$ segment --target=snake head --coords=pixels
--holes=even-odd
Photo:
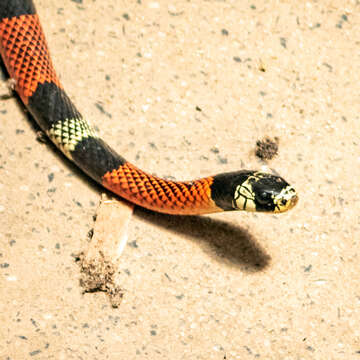
[[[297,194],[294,188],[286,182],[283,178],[271,174],[254,171],[243,170],[237,172],[218,175],[214,177],[214,190],[213,199],[218,207],[224,210],[239,210],[275,213],[285,212],[295,206],[298,200]]]
[[[281,177],[270,174],[258,172],[254,172],[253,174],[249,174],[248,178],[241,184],[236,187],[233,204],[236,208],[248,211],[268,212],[279,213],[284,212],[295,206],[298,200],[297,194],[294,188],[290,185]]]

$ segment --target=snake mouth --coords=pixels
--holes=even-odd
[[[295,190],[292,186],[288,186],[282,190],[274,199],[275,208],[274,212],[277,213],[281,213],[289,210],[293,208],[297,203],[299,199],[299,198]]]
[[[287,209],[288,210],[289,210],[294,207],[297,203],[299,199],[298,195],[296,194],[291,198],[290,203]]]

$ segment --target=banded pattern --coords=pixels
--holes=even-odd
[[[23,102],[41,127],[61,151],[97,182],[122,197],[136,204],[155,211],[176,214],[200,214],[231,210],[240,210],[274,212],[283,212],[293,207],[297,201],[296,191],[282,178],[274,175],[244,170],[236,172],[217,175],[189,182],[179,182],[161,179],[146,173],[128,162],[97,136],[94,130],[78,111],[63,89],[54,69],[41,25],[32,0],[0,0],[0,53],[11,78],[15,79],[15,88]]]

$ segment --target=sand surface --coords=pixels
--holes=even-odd
[[[155,214],[136,208],[129,226],[128,242],[121,259],[119,276],[124,292],[120,306],[113,309],[105,293],[83,293],[76,254],[86,249],[102,189],[83,175],[51,145],[37,141],[38,128],[16,97],[0,101],[0,360],[45,359],[283,359],[360,359],[360,246],[360,118],[360,6],[358,1],[191,1],[139,0],[75,1],[35,0],[58,74],[65,88],[80,110],[96,127],[103,138],[129,160],[157,175],[179,179],[190,179],[243,168],[259,169],[266,165],[254,156],[256,141],[267,136],[279,138],[279,155],[266,163],[296,187],[300,197],[298,205],[290,212],[279,215],[250,214],[238,212],[183,218]],[[7,92],[5,72],[0,83],[1,95]]]

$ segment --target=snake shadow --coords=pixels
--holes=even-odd
[[[251,273],[264,270],[270,263],[271,258],[253,235],[246,229],[232,223],[206,216],[189,216],[171,215],[153,212],[137,206],[136,205],[134,215],[142,220],[177,234],[181,234],[186,238],[197,243],[207,255],[224,264],[237,267],[242,271]],[[94,187],[100,194],[105,192],[112,196],[117,196],[104,188],[81,171],[74,163],[67,159],[45,135],[44,141],[48,151],[52,151],[55,156],[66,165],[72,174],[82,180],[84,186]],[[34,131],[39,130],[38,126],[28,113],[28,120],[32,122]]]
[[[242,271],[249,272],[255,272],[263,270],[269,265],[271,258],[265,251],[249,231],[236,225],[221,220],[206,216],[179,216],[156,213],[136,206],[136,215],[143,220],[157,226],[162,227],[172,232],[183,235],[190,240],[194,241],[202,247],[203,251],[216,260],[226,264],[239,267]],[[54,155],[64,162],[73,174],[81,179],[86,184],[95,187],[100,192],[106,191],[102,186],[98,184],[86,175],[73,163],[64,156],[48,138],[44,134],[44,137],[40,136],[39,141],[46,143],[47,151],[52,151]],[[12,96],[18,99],[17,103],[27,116],[27,120],[32,126],[34,133],[41,134],[41,129],[23,105],[17,94],[13,92]],[[0,58],[0,79],[4,81],[9,77],[1,59]],[[1,100],[5,100],[9,97],[5,96]]]
[[[143,208],[136,206],[134,215],[142,220],[177,234],[181,234],[186,238],[197,243],[207,255],[220,262],[230,266],[235,266],[245,272],[252,273],[264,270],[270,263],[271,258],[253,235],[246,229],[232,223],[206,216],[190,216],[170,215],[153,212]],[[93,180],[84,173],[72,162],[65,157],[49,139],[45,136],[41,142],[46,142],[47,151],[52,151],[54,155],[67,166],[70,172],[83,181],[84,186],[89,186],[95,188],[99,193],[106,192],[111,196],[115,196]],[[41,131],[37,124],[28,113],[28,120],[32,125],[34,132]]]
[[[179,216],[156,213],[137,207],[135,214],[144,221],[157,225],[177,234],[182,234],[187,238],[197,243],[203,250],[203,251],[216,260],[231,266],[239,267],[243,272],[257,272],[263,270],[269,265],[271,258],[249,231],[236,225],[212,217],[204,216]]]

